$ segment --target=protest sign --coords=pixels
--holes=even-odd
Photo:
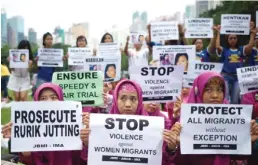
[[[221,34],[228,34],[245,35],[249,35],[250,33],[250,23],[251,15],[243,14],[222,14],[221,17]]]
[[[212,28],[213,24],[213,19],[211,18],[193,18],[189,19],[185,19],[185,26],[186,30],[185,35],[186,38],[213,38],[213,32]]]
[[[9,50],[10,64],[10,68],[28,68],[29,66],[28,67],[29,61],[29,53],[28,49],[11,49]]]
[[[44,48],[39,48],[38,51],[38,66],[41,67],[63,67],[63,49]]]
[[[81,101],[83,106],[101,106],[104,104],[102,95],[103,91],[103,76],[102,72],[93,71],[91,72],[54,72],[52,82],[59,85],[63,90],[64,95],[64,99],[68,101]]]
[[[130,67],[130,79],[136,81],[141,87],[143,91],[143,101],[146,102],[155,102],[162,103],[172,101],[176,101],[177,99],[181,94],[183,75],[183,67],[181,66],[162,66],[158,67],[150,66],[133,66],[135,67]]]
[[[223,64],[219,63],[200,62],[195,62],[195,64],[190,66],[188,73],[184,76],[183,87],[191,88],[193,84],[195,79],[202,73],[209,71],[218,72],[216,73],[221,73],[223,66]]]
[[[82,142],[80,138],[80,131],[82,128],[82,107],[80,102],[68,102],[60,101],[50,102],[42,101],[40,102],[16,102],[12,103],[11,108],[11,120],[13,123],[11,131],[11,137],[12,141],[11,146],[11,151],[14,152],[42,151],[49,151],[82,150]]]
[[[258,66],[250,66],[252,67],[248,67],[238,68],[237,71],[238,80],[240,88],[241,94],[252,93],[250,92],[258,91]]]
[[[247,155],[251,154],[251,138],[250,133],[252,110],[252,105],[243,105],[221,104],[182,104],[181,111],[180,123],[182,124],[182,128],[180,136],[180,146],[182,154],[233,154]]]
[[[130,32],[130,39],[131,43],[135,44],[136,42],[136,44],[139,43],[144,44],[145,42],[145,37],[144,33],[136,32]]]
[[[88,56],[88,57],[93,55],[93,54],[90,48],[68,48],[69,57],[68,60],[68,65],[84,65],[85,58]]]
[[[152,22],[151,25],[151,40],[155,42],[158,42],[168,40],[177,40],[179,39],[178,22],[176,21],[162,21],[160,22]]]
[[[90,117],[90,122],[89,126],[91,130],[89,138],[88,157],[88,165],[122,165],[131,164],[138,165],[142,164],[151,165],[156,165],[161,164],[162,158],[163,133],[164,127],[164,117],[137,116],[139,115],[123,115],[91,114]]]
[[[119,81],[121,76],[121,72],[120,74],[121,68],[121,55],[119,56],[105,56],[87,57],[85,59],[85,69],[91,71],[102,71],[103,74],[104,72],[104,81],[107,82]]]
[[[98,50],[97,52],[97,56],[121,56],[120,46],[116,43],[103,43],[99,44]]]
[[[183,65],[184,67],[184,71],[187,72],[189,66],[194,64],[195,61],[196,51],[195,45],[170,45],[166,46],[153,46],[153,60],[157,60],[159,61],[161,66],[168,65]]]

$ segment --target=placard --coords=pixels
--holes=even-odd
[[[213,29],[212,31],[213,23],[213,19],[211,18],[188,18],[190,19],[185,19],[185,26],[186,30],[185,35],[186,38],[213,38]]]
[[[151,103],[155,102],[162,103],[174,101],[178,100],[177,99],[181,94],[183,75],[183,67],[181,66],[163,66],[157,67],[149,66],[133,66],[135,67],[130,67],[130,79],[136,81],[141,87],[143,92],[142,94],[143,98],[143,102],[147,103]]]
[[[178,40],[179,38],[178,22],[176,21],[162,21],[160,22],[152,22],[151,25],[151,40],[155,42],[158,42],[168,40]]]
[[[191,67],[188,72],[187,75],[184,76],[183,87],[190,88],[193,86],[194,81],[200,74],[205,72],[210,71],[216,72],[220,74],[222,70],[223,66],[223,64],[219,63],[202,62],[195,62],[195,64],[193,65],[191,65]]]
[[[190,65],[194,65],[196,54],[195,45],[168,45],[166,46],[153,46],[153,60],[155,60],[159,61],[161,66],[168,65],[183,65],[184,67],[184,71],[187,72]]]
[[[97,56],[109,56],[107,57],[114,56],[121,56],[120,46],[116,43],[103,43],[99,44],[99,45],[97,53]]]
[[[110,82],[119,81],[121,76],[121,56],[98,56],[94,57],[86,57],[85,60],[85,69],[91,71],[101,71],[103,74],[104,72],[104,81],[106,82]]]
[[[241,92],[239,93],[244,94],[253,92],[258,91],[258,66],[250,66],[252,67],[248,67],[238,68],[237,71],[238,80],[240,89]]]
[[[29,66],[29,53],[28,49],[11,49],[9,50],[10,62],[10,68],[28,68]]]
[[[63,49],[44,48],[39,48],[38,51],[38,66],[41,67],[63,67]]]
[[[181,154],[219,154],[242,155],[251,155],[251,138],[250,133],[252,110],[253,109],[252,105],[243,105],[221,104],[182,104],[180,122],[182,126],[180,137],[180,142]]]
[[[251,15],[243,14],[222,14],[221,17],[221,34],[228,34],[245,35],[249,35],[250,33],[250,23]]]
[[[59,85],[63,90],[64,96],[64,100],[71,101],[81,101],[83,106],[100,106],[104,105],[103,98],[102,93],[103,95],[103,76],[102,72],[94,71],[90,71],[92,72],[54,72],[52,80],[52,82]]]
[[[11,120],[13,123],[11,131],[11,151],[14,152],[46,151],[57,151],[82,150],[82,142],[80,138],[80,131],[82,128],[82,108],[81,103],[77,102],[52,101],[50,102],[42,101],[40,102],[13,102],[11,106]]]
[[[68,48],[69,57],[68,60],[68,65],[82,65],[86,64],[84,63],[85,61],[85,59],[88,55],[88,57],[93,55],[93,54],[90,48]]]
[[[162,149],[163,141],[164,121],[164,117],[137,116],[139,115],[124,115],[90,114],[90,126],[89,126],[91,130],[89,138],[88,157],[88,165],[128,165],[126,164],[141,165],[143,164],[148,165],[157,165],[162,163]]]

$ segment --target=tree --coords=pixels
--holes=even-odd
[[[56,43],[58,44],[54,44],[53,47],[54,48],[56,48],[63,49],[64,53],[64,55],[66,55],[68,51],[68,48],[72,46],[71,45],[67,45],[60,43]],[[68,61],[64,61],[64,67],[62,68],[56,68],[56,71],[68,71],[69,67],[68,66]]]
[[[10,47],[9,49],[8,45],[5,45],[5,46],[1,48],[1,63],[6,64],[4,65],[9,66],[8,60],[7,59],[9,55],[9,51]]]

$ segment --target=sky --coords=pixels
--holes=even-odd
[[[46,32],[53,32],[55,27],[59,26],[67,31],[71,27],[73,23],[89,22],[89,29],[90,37],[99,39],[102,36],[106,29],[110,29],[115,24],[122,28],[128,28],[132,22],[132,14],[136,11],[147,11],[148,15],[148,20],[152,20],[157,17],[163,15],[172,15],[178,11],[183,13],[187,4],[194,4],[196,0],[185,0],[177,1],[177,3],[173,0],[1,0],[1,7],[6,9],[7,14],[7,18],[18,15],[23,16],[25,21],[25,36],[28,32],[28,28],[34,28],[38,33],[38,39]]]

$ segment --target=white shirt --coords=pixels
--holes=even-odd
[[[128,49],[128,55],[129,67],[137,66],[141,65],[145,65],[148,66],[148,65],[149,49],[147,48],[143,48],[139,51],[136,51],[136,49]]]

